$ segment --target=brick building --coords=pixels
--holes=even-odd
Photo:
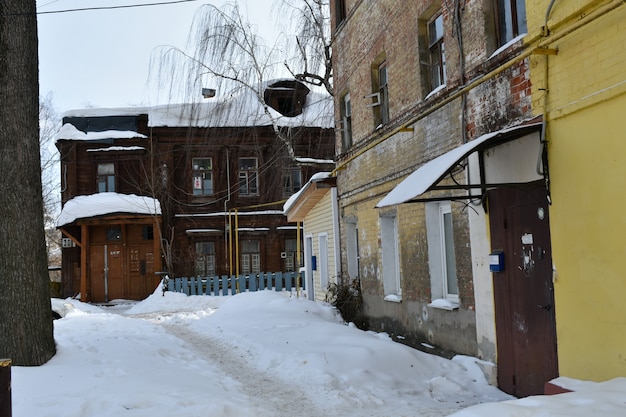
[[[525,362],[526,369],[518,374],[520,387],[508,390],[521,395],[538,391],[554,375],[554,313],[544,309],[542,317],[536,317],[537,304],[552,305],[548,214],[541,117],[533,117],[528,55],[521,36],[527,32],[524,3],[511,0],[442,1],[336,0],[331,1],[333,46],[337,163],[337,184],[341,217],[342,273],[344,282],[359,278],[370,326],[416,348],[473,355],[495,363],[498,351],[499,379],[508,378],[509,362],[518,356],[517,345],[542,338],[533,351],[521,357],[550,357],[553,362],[548,366]],[[519,281],[517,274],[535,276],[544,284],[536,288],[516,287],[507,283]],[[533,321],[532,332],[510,335],[515,319]],[[528,213],[543,213],[541,221],[526,231]],[[542,252],[529,262],[527,254]],[[522,300],[518,305],[510,301],[517,296]],[[491,272],[499,267],[501,276]]]

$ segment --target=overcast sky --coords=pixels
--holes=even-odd
[[[155,88],[148,85],[150,56],[159,45],[172,45],[184,49],[195,12],[204,4],[211,3],[217,6],[224,5],[225,0],[208,0],[190,1],[173,4],[102,10],[96,10],[55,13],[50,12],[70,9],[158,3],[172,0],[37,0],[39,40],[40,95],[44,96],[52,91],[54,108],[61,114],[69,110],[90,107],[122,107],[134,105],[149,105],[164,104],[151,102],[154,98],[149,92]],[[265,37],[272,37],[274,22],[271,12],[273,0],[237,0],[243,11],[247,10],[250,21],[258,26],[261,34]]]

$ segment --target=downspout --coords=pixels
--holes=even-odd
[[[544,168],[544,156],[547,145],[546,137],[548,106],[549,82],[549,56],[547,53],[544,57],[544,88],[539,88],[544,91],[542,103],[543,108],[542,111],[542,127],[540,135],[540,149],[537,159],[536,170],[537,174],[543,176],[547,190],[547,196],[548,204],[551,204],[551,197],[550,193],[548,172]],[[546,11],[544,25],[542,28],[542,33],[545,37],[549,36],[550,32],[548,25],[548,21],[553,7],[556,0],[551,0]]]

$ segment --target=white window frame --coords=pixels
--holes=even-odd
[[[393,301],[397,302],[401,301],[402,295],[400,275],[399,254],[398,236],[397,219],[395,214],[391,215],[380,215],[380,229],[382,260],[382,267],[384,298],[387,301]]]
[[[346,244],[347,258],[348,274],[351,280],[359,278],[359,254],[358,231],[358,226],[356,222],[346,222]]]
[[[426,203],[426,218],[429,262],[429,266],[431,285],[431,292],[433,301],[440,299],[449,302],[444,304],[434,303],[433,306],[447,306],[451,309],[458,308],[459,301],[458,286],[458,278],[456,274],[456,257],[454,253],[454,241],[453,234],[446,239],[446,231],[445,218],[447,215],[452,216],[451,205],[449,201],[444,201],[440,202],[432,202]],[[455,279],[456,283],[456,293],[449,286],[448,279]],[[451,255],[455,259],[450,259]]]
[[[318,236],[318,244],[319,256],[318,269],[320,276],[320,286],[323,291],[328,290],[329,278],[329,264],[328,241],[328,233],[320,233]]]

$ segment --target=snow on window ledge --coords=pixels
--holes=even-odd
[[[436,308],[451,311],[455,310],[459,308],[459,304],[445,299],[434,299],[429,305],[428,303],[428,307]]]
[[[426,96],[424,100],[426,100],[428,99],[439,92],[440,91],[446,88],[446,84],[445,83],[440,85],[434,89]]]
[[[491,54],[488,59],[489,60],[503,52],[503,51],[507,49],[512,45],[516,44],[517,42],[522,40],[527,34],[523,33],[512,39],[505,44],[503,45]]]
[[[384,301],[387,301],[399,303],[402,302],[402,296],[400,295],[394,294],[390,294],[384,297]]]

